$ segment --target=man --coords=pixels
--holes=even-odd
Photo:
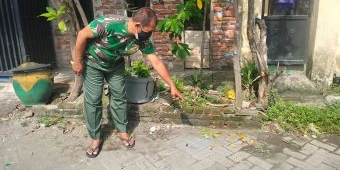
[[[172,81],[166,68],[162,62],[157,57],[154,53],[154,49],[153,45],[149,39],[156,27],[157,22],[157,18],[154,11],[149,8],[142,8],[133,14],[132,18],[126,18],[121,16],[117,16],[112,18],[106,18],[102,17],[93,21],[78,33],[75,50],[75,60],[72,65],[75,75],[83,75],[84,80],[83,84],[84,96],[84,102],[85,120],[89,134],[92,139],[92,142],[85,154],[92,159],[99,154],[103,142],[101,138],[102,102],[102,94],[104,79],[108,83],[110,93],[109,98],[109,106],[111,122],[119,132],[119,137],[125,147],[133,147],[135,143],[134,139],[130,139],[129,135],[126,128],[127,124],[127,116],[126,109],[127,103],[126,99],[125,78],[125,66],[123,56],[130,55],[138,50],[145,54],[147,58],[155,70],[165,82],[169,85],[173,99],[183,98]]]

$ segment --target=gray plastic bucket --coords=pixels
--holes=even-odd
[[[155,87],[155,81],[151,78],[142,78],[128,77],[126,80],[126,84],[127,98],[128,102],[133,103],[145,103],[150,101],[153,95]]]

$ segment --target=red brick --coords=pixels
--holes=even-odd
[[[223,17],[223,21],[234,22],[236,22],[236,18],[234,17]]]
[[[221,30],[213,30],[212,34],[215,35],[223,35],[224,32]]]
[[[224,11],[223,14],[224,17],[231,17],[235,16],[235,12],[230,10],[226,11]]]
[[[162,14],[173,14],[174,13],[173,10],[160,10],[159,13]]]
[[[219,40],[223,37],[220,35],[214,34],[213,36],[212,34],[212,39],[215,40]]]
[[[224,31],[229,30],[235,30],[236,28],[236,26],[234,25],[230,25],[228,26],[223,26],[220,28]]]
[[[166,9],[176,9],[177,4],[171,4],[167,5],[168,8]]]
[[[222,5],[223,4],[217,3],[213,3],[213,7],[221,7]]]
[[[153,9],[155,10],[164,9],[164,6],[162,5],[153,5],[152,8]]]
[[[230,30],[225,32],[224,33],[223,38],[228,39],[233,39],[235,36],[235,31]]]
[[[222,11],[222,7],[214,7],[213,10],[215,12],[221,12]]]
[[[112,1],[103,1],[102,4],[102,6],[110,6],[114,5]]]

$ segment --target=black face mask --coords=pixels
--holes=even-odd
[[[151,36],[152,35],[152,31],[146,32],[145,32],[142,30],[141,32],[137,34],[136,39],[140,41],[144,41],[148,40]]]
[[[142,26],[141,27],[141,31],[139,34],[138,31],[135,35],[135,38],[139,41],[144,41],[148,40],[151,36],[152,35],[152,31],[146,32],[144,32]]]

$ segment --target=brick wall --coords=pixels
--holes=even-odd
[[[223,57],[224,53],[234,51],[235,41],[234,42],[235,34],[236,22],[234,4],[225,2],[221,3],[213,0],[211,8],[211,24],[212,38],[210,39],[212,49],[210,50],[212,61],[209,65],[209,53],[205,51],[205,58],[204,67],[208,67],[210,65],[212,69],[232,68],[232,61]],[[185,67],[184,61],[173,56],[170,50],[170,42],[166,33],[154,32],[153,37],[156,53],[163,62],[167,65],[170,70],[183,70]],[[71,59],[70,40],[70,36],[57,33],[59,31],[55,29],[55,46],[56,50],[58,67],[62,69],[65,68],[70,68],[69,62]],[[96,18],[103,15],[108,16],[116,14],[127,15],[121,0],[93,0],[94,16]],[[186,66],[189,68],[197,68],[200,64],[200,42],[196,42],[201,38],[201,33],[194,31],[186,31],[186,42],[192,45],[193,50],[190,57],[186,62]],[[176,13],[176,5],[182,2],[181,0],[163,0],[163,2],[158,0],[151,0],[150,5],[156,12],[159,19],[163,19],[168,16]],[[132,55],[132,60],[141,59],[141,54],[139,53],[133,56]],[[205,41],[209,42],[208,37]],[[208,48],[208,44],[206,44],[206,48]],[[194,34],[195,38],[192,38]]]
[[[58,69],[69,69],[71,68],[70,61],[72,59],[71,54],[70,43],[71,37],[69,33],[63,34],[60,33],[57,27],[55,22],[54,21],[53,26],[55,39],[54,40],[56,54],[56,58]],[[103,16],[108,16],[117,14],[121,15],[125,15],[126,12],[125,12],[123,4],[121,0],[93,0],[94,15],[94,19],[95,18],[105,15]]]
[[[170,48],[171,42],[169,41],[168,34],[159,32],[158,33],[157,31],[153,33],[153,41],[155,48],[156,53],[161,60],[166,64],[169,70],[183,70],[184,68],[184,62],[180,59],[173,58],[175,57],[171,54],[171,50]],[[156,13],[159,21],[165,18],[170,15],[172,15],[176,13],[176,5],[182,2],[180,1],[182,0],[163,0],[163,2],[162,2],[158,0],[151,0],[151,8],[155,10]]]
[[[214,69],[219,69],[227,67],[232,69],[232,60],[230,59],[224,58],[224,54],[230,52],[234,52],[235,48],[235,36],[236,22],[236,18],[234,4],[225,2],[221,3],[219,2],[213,1],[212,6],[212,33],[212,60],[211,67]]]
[[[211,22],[212,39],[210,39],[212,44],[211,46],[212,48],[210,52],[212,57],[212,62],[210,65],[212,69],[232,68],[232,63],[231,59],[227,59],[223,57],[224,53],[229,52],[233,52],[235,47],[235,40],[236,19],[234,5],[235,4],[231,3],[213,1],[211,8],[212,8],[211,17],[213,19]],[[165,63],[171,62],[171,66],[175,68],[184,68],[184,63],[181,59],[172,60],[173,58],[170,51],[170,43],[168,40],[167,34],[155,32],[153,36],[153,40],[156,48],[156,52]],[[185,40],[190,46],[194,50],[191,52],[191,56],[186,60],[185,68],[196,68],[200,66],[200,59],[201,43],[197,40],[201,40],[202,34],[198,31],[186,31]],[[153,0],[151,4],[153,9],[157,12],[159,19],[162,19],[169,15],[176,13],[175,6],[182,2],[179,0],[164,0],[162,4],[157,0]],[[204,67],[208,67],[209,63],[208,52],[204,52]],[[206,41],[209,42],[209,35],[207,35]],[[208,44],[206,44],[204,48],[208,48]]]
[[[93,0],[94,16],[96,18],[102,16],[119,15],[126,15],[125,8],[122,0]]]
[[[70,69],[71,67],[70,62],[72,58],[71,54],[70,43],[70,38],[71,38],[69,34],[55,34],[55,38],[54,40],[56,56],[57,67],[60,69],[66,69],[66,68]],[[55,33],[56,32],[59,30],[55,29]]]

